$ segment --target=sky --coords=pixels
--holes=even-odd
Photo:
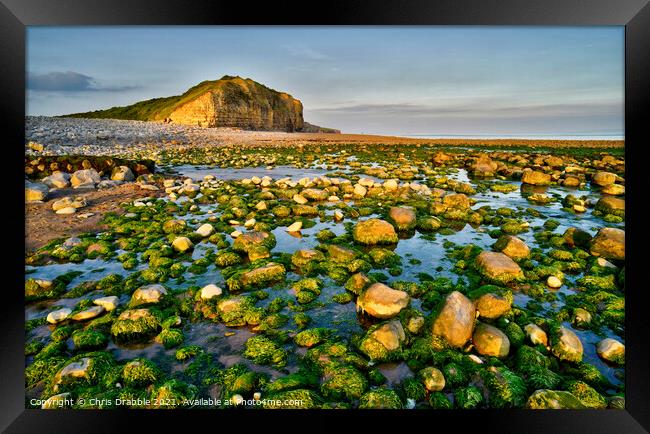
[[[305,121],[349,133],[443,136],[571,136],[624,136],[624,26],[580,27],[480,27],[468,26],[380,27],[309,27],[173,26],[29,27],[27,31],[27,70],[26,109],[28,115],[56,115],[121,106],[156,97],[178,95],[197,83],[231,74],[252,79],[274,89],[288,93],[302,101]]]

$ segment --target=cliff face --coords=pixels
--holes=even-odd
[[[304,125],[302,103],[288,94],[276,91],[252,80],[239,77],[225,76],[218,80],[203,82],[189,89],[181,95],[154,99],[138,102],[129,106],[112,108],[104,110],[66,115],[66,117],[123,119],[147,121],[161,121],[205,127],[234,127],[249,130],[271,130],[293,132],[302,130]]]
[[[179,106],[172,111],[167,118],[170,122],[207,127],[237,127],[249,130],[265,130],[294,131],[301,130],[304,124],[302,103],[288,94],[275,91],[267,88],[249,79],[235,78],[221,81],[219,85],[213,87],[199,96]]]

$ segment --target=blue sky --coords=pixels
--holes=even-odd
[[[27,113],[31,115],[53,115],[107,108],[161,96],[178,95],[199,82],[233,74],[250,78],[277,90],[286,91],[303,102],[305,121],[354,133],[413,135],[622,135],[624,123],[624,27],[616,27],[268,27],[173,27],[29,27],[27,33]]]

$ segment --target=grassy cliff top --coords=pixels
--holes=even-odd
[[[192,87],[181,95],[155,98],[138,102],[131,105],[87,112],[68,114],[59,117],[115,119],[148,121],[163,120],[179,107],[195,99],[208,92],[223,92],[228,101],[258,99],[265,95],[274,99],[285,99],[293,97],[285,93],[276,91],[250,79],[245,79],[238,76],[231,76],[225,75],[220,80],[204,81]]]

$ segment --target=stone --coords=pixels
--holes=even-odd
[[[616,174],[610,172],[600,171],[595,173],[592,177],[591,182],[597,185],[602,187],[610,185],[615,183],[617,178]]]
[[[498,164],[491,159],[488,154],[481,154],[475,161],[471,166],[474,176],[481,177],[489,177],[494,176],[498,166]]]
[[[79,170],[73,173],[70,181],[73,188],[86,187],[94,187],[101,179],[99,173],[94,169],[82,169],[84,170]]]
[[[25,181],[25,202],[41,201],[46,200],[49,190],[48,186],[46,184],[38,182],[33,182]]]
[[[512,299],[495,293],[485,293],[475,300],[475,305],[481,317],[491,319],[499,318],[510,310],[512,305]]]
[[[580,179],[574,176],[567,176],[562,182],[563,186],[572,188],[579,187],[581,183]]]
[[[526,404],[526,408],[531,409],[586,409],[587,407],[575,396],[569,392],[563,391],[557,391],[545,389],[541,389],[534,392],[528,399]]]
[[[380,344],[388,351],[394,351],[400,348],[402,344],[406,339],[406,336],[400,321],[395,319],[384,324],[377,328],[366,337],[366,339],[372,339]],[[363,351],[365,347],[362,343],[360,349]]]
[[[84,357],[78,361],[69,363],[60,370],[54,377],[53,382],[55,386],[54,389],[58,390],[59,385],[72,382],[80,378],[90,379],[90,372],[92,361],[89,357]]]
[[[63,308],[55,311],[50,312],[47,316],[47,322],[51,324],[56,324],[65,320],[69,317],[72,312],[72,309],[68,308]]]
[[[573,311],[573,322],[576,328],[584,327],[591,323],[592,317],[590,313],[586,310],[582,308],[575,308]]]
[[[63,393],[57,394],[50,397],[41,405],[41,409],[57,409],[66,408],[72,405],[73,401],[72,397],[70,392],[65,392]]]
[[[367,188],[359,184],[354,185],[353,194],[360,197],[364,197],[367,193]]]
[[[108,296],[104,297],[100,297],[92,301],[95,305],[102,306],[105,310],[109,312],[115,309],[119,304],[119,298],[116,296]]]
[[[415,212],[412,208],[402,207],[391,207],[388,216],[389,220],[393,223],[397,230],[404,231],[410,230],[414,228],[416,224],[416,216]]]
[[[262,231],[251,231],[237,237],[233,245],[233,250],[242,253],[248,253],[249,249],[255,246],[263,246],[271,249],[275,246],[276,242],[274,235],[268,232]]]
[[[71,319],[75,321],[83,321],[94,318],[102,314],[106,311],[104,307],[100,306],[92,306],[71,316]]]
[[[551,182],[551,175],[546,173],[529,169],[524,169],[522,176],[522,183],[533,185],[549,185]]]
[[[551,352],[561,360],[565,360],[573,362],[578,362],[582,360],[583,352],[583,347],[581,341],[575,333],[566,327],[562,326],[555,335],[552,336],[552,341]]]
[[[427,391],[432,392],[436,392],[441,391],[444,389],[446,382],[443,373],[438,369],[434,367],[427,367],[418,372],[418,376],[423,383]]]
[[[71,208],[76,209],[81,208],[87,206],[86,200],[82,197],[74,197],[76,198],[68,197],[64,197],[64,198],[57,200],[52,203],[52,210],[57,211],[66,208]]]
[[[214,284],[208,284],[201,289],[200,294],[200,298],[203,300],[208,300],[218,296],[222,295],[223,292],[221,288],[220,288]]]
[[[437,151],[432,158],[432,162],[436,165],[438,166],[442,165],[451,160],[453,160],[453,157],[441,151]]]
[[[432,330],[433,334],[441,336],[453,347],[462,347],[471,338],[474,327],[476,315],[476,307],[470,300],[458,291],[454,291],[447,296],[441,309],[433,323]]]
[[[66,207],[58,210],[54,213],[61,215],[67,215],[74,214],[76,211],[77,210],[73,207]]]
[[[547,335],[545,331],[535,324],[530,323],[532,324],[528,324],[523,328],[528,338],[533,345],[539,345],[548,346],[548,340]]]
[[[113,169],[111,175],[111,180],[129,182],[135,180],[134,174],[128,166],[118,166]]]
[[[336,222],[341,221],[344,219],[344,215],[340,210],[336,210],[334,213],[334,218]]]
[[[382,185],[384,189],[388,191],[393,191],[398,189],[398,184],[397,180],[392,179],[385,181]]]
[[[309,200],[316,201],[322,201],[327,199],[329,195],[326,191],[320,189],[312,188],[307,188],[303,190],[302,189],[301,195]]]
[[[295,222],[286,228],[286,231],[289,232],[296,232],[301,230],[302,228],[302,223],[301,221],[297,221]]]
[[[176,237],[172,243],[172,248],[177,251],[182,253],[193,248],[193,244],[191,240],[189,238],[185,237]]]
[[[352,275],[347,281],[344,287],[349,291],[357,295],[361,294],[361,293],[372,281],[364,274],[359,272]]]
[[[591,255],[600,256],[610,260],[625,260],[625,231],[617,228],[601,228],[591,242],[590,249]]]
[[[295,251],[292,257],[292,264],[296,267],[300,268],[305,266],[313,261],[317,262],[321,261],[325,259],[325,255],[321,252],[317,250],[309,249],[303,249]]]
[[[506,283],[516,279],[523,278],[523,272],[519,266],[511,258],[504,254],[499,252],[493,252],[483,251],[476,257],[476,265],[482,275],[488,278],[501,283]]]
[[[501,357],[505,357],[509,354],[510,344],[508,337],[499,329],[490,325],[479,323],[474,330],[472,341],[479,354],[488,356]]]
[[[293,197],[294,202],[295,202],[301,205],[308,203],[308,199],[303,196],[299,194],[295,194]]]
[[[207,223],[205,223],[195,230],[195,233],[205,238],[210,236],[214,233],[215,229],[214,228],[211,224]]]
[[[620,342],[614,339],[610,338],[606,338],[597,343],[597,353],[602,359],[613,363],[620,364],[624,364],[625,360],[625,346]]]
[[[396,316],[401,310],[408,306],[410,298],[406,292],[393,289],[381,283],[374,283],[363,292],[357,299],[357,310],[360,310],[376,318],[385,319]]]
[[[356,224],[353,230],[353,237],[356,242],[366,245],[385,244],[394,244],[398,242],[398,237],[393,225],[383,220],[371,218]]]
[[[595,210],[601,211],[606,214],[623,215],[624,217],[625,211],[625,200],[617,197],[607,195],[609,196],[604,196],[599,199],[595,206]]]
[[[70,186],[70,181],[71,175],[65,172],[55,171],[49,176],[43,178],[42,182],[51,188],[66,188]]]
[[[606,186],[601,189],[601,192],[605,194],[617,196],[626,194],[625,193],[625,186],[618,184],[611,184],[607,186]]]
[[[567,246],[572,248],[577,246],[580,247],[585,247],[589,245],[592,240],[592,236],[587,232],[583,230],[574,227],[570,227],[564,232],[563,237],[565,242]]]
[[[443,197],[443,205],[447,208],[461,209],[462,210],[469,209],[471,204],[469,198],[465,194],[461,193],[455,194],[448,194]]]
[[[558,278],[555,276],[549,276],[546,282],[547,286],[551,288],[556,289],[560,288],[562,285],[562,281]]]
[[[243,273],[241,277],[241,283],[245,286],[251,285],[252,286],[263,286],[276,281],[283,279],[286,271],[283,265],[272,262],[269,263],[261,267],[256,268],[250,271]]]
[[[526,259],[530,254],[530,249],[523,240],[515,236],[509,235],[504,235],[498,239],[494,246],[495,250],[499,251],[511,258],[515,260]]]
[[[146,308],[139,308],[137,309],[128,309],[121,313],[111,326],[111,334],[118,340],[127,340],[148,338],[157,333],[160,328],[159,318],[153,312]]]
[[[165,287],[159,284],[149,284],[140,287],[133,292],[131,299],[131,306],[138,306],[146,304],[156,304],[160,302],[165,295],[167,295],[167,291]]]

